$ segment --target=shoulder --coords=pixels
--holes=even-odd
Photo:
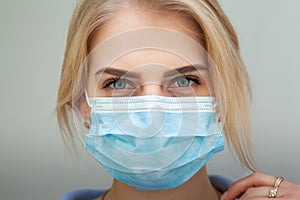
[[[78,190],[74,190],[67,193],[58,199],[61,200],[92,200],[97,198],[101,196],[105,193],[106,190],[101,190],[85,189],[82,189]]]
[[[231,179],[223,176],[217,175],[210,175],[209,177],[210,181],[215,188],[220,192],[223,193],[227,191],[230,186],[234,181]]]

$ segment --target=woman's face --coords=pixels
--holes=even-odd
[[[150,27],[154,27],[166,30],[168,29],[189,37],[201,45],[201,41],[197,32],[189,21],[177,16],[145,9],[128,9],[117,13],[101,30],[96,33],[91,44],[91,49],[94,49],[89,60],[88,91],[88,97],[95,97],[132,96],[150,95],[171,96],[210,96],[205,55],[198,52],[196,48],[189,48],[189,44],[176,39],[162,38],[160,34],[151,34],[147,36],[141,32],[136,33],[134,37],[122,37],[122,33],[134,30],[146,29]],[[178,55],[178,51],[167,48],[168,50],[157,48],[141,48],[133,50],[128,47],[144,39],[150,41],[161,40],[160,44],[166,42],[166,45],[176,44],[174,48],[179,48],[183,55]],[[98,51],[98,47],[109,40],[116,35],[119,35],[111,45],[107,45]],[[115,56],[110,61],[104,64],[100,62],[102,56],[106,58],[113,54]],[[125,46],[128,46],[127,52],[117,55],[114,53]],[[192,56],[189,58],[185,57]]]

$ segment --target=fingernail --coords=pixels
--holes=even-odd
[[[227,192],[226,192],[221,196],[221,200],[225,200],[227,195]]]

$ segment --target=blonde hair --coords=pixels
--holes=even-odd
[[[75,84],[80,71],[80,67],[91,50],[90,47],[94,34],[101,29],[114,13],[117,12],[121,4],[141,6],[165,12],[175,13],[180,16],[187,18],[193,22],[204,40],[204,46],[206,50],[215,64],[219,73],[213,78],[214,89],[216,98],[222,100],[217,102],[224,119],[224,131],[227,142],[233,153],[237,155],[243,166],[250,170],[255,170],[252,152],[249,122],[249,100],[251,96],[251,90],[246,69],[240,56],[238,40],[237,36],[233,27],[216,0],[127,0],[83,0],[78,3],[70,22],[63,65],[61,75],[60,85],[58,93],[56,110],[58,122],[64,137],[73,140],[73,129],[75,125],[68,112],[78,106],[83,90],[82,85]],[[78,98],[73,96],[78,94]]]

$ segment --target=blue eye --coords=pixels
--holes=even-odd
[[[172,87],[190,87],[192,85],[193,81],[186,77],[179,77],[181,78],[177,78],[171,86]]]
[[[190,87],[194,84],[201,85],[201,83],[199,79],[199,78],[191,76],[180,76],[173,80],[171,85],[169,86],[172,88],[177,88],[175,87],[181,88]]]
[[[115,89],[125,89],[128,84],[124,81],[124,80],[120,79],[116,81],[112,83],[111,83],[110,87],[114,88]]]
[[[190,80],[185,77],[181,77],[183,78],[179,78],[175,83],[178,87],[186,87],[190,86],[191,80]]]

